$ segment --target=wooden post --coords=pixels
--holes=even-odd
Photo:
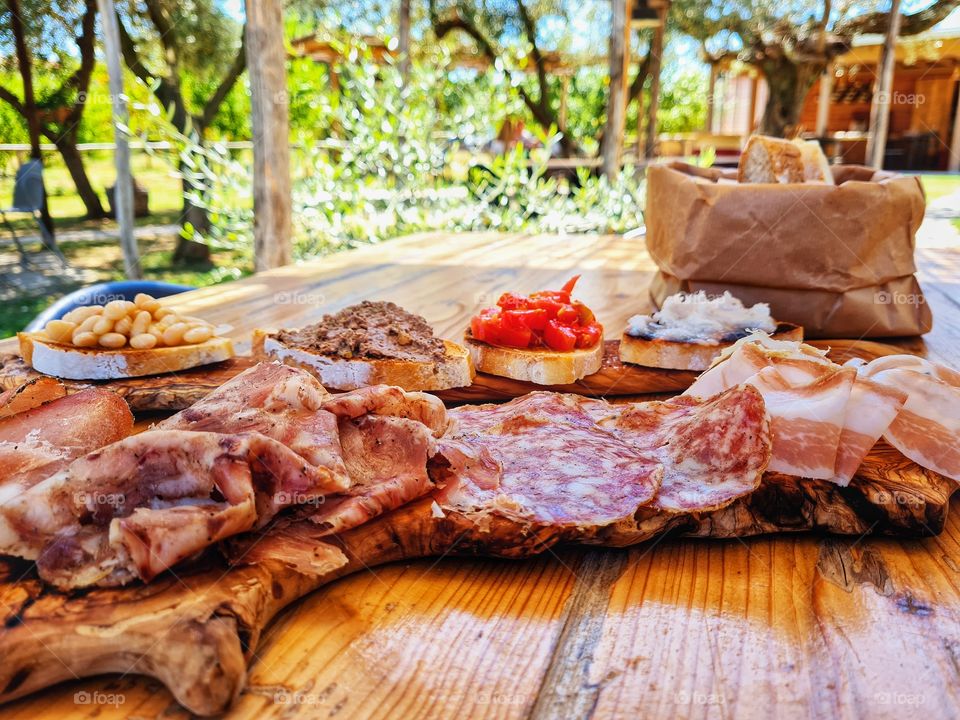
[[[562,132],[566,132],[568,117],[568,103],[570,76],[566,74],[561,76],[561,84],[560,103],[558,117],[559,128]]]
[[[882,53],[880,74],[876,86],[871,106],[870,125],[866,156],[867,164],[878,169],[882,169],[889,125],[889,116],[895,60],[895,48],[900,26],[900,0],[892,0],[889,25]]]
[[[948,171],[952,172],[956,172],[960,171],[960,86],[957,89],[957,101],[954,113],[954,119],[949,150]]]
[[[647,160],[651,159],[655,152],[657,136],[657,117],[659,108],[660,82],[662,63],[663,44],[666,21],[666,8],[658,9],[659,24],[655,30],[650,50],[650,74],[651,78],[650,89],[650,100],[645,112],[647,116],[644,155]]]
[[[716,93],[716,84],[718,72],[717,67],[715,62],[710,62],[710,73],[708,89],[707,107],[707,111],[705,127],[706,132],[711,134],[715,133],[714,125],[715,115]]]
[[[120,234],[120,243],[123,255],[125,276],[129,279],[142,279],[138,248],[134,233],[133,180],[130,164],[130,154],[127,136],[124,129],[129,121],[123,85],[118,21],[113,0],[98,0],[103,38],[105,60],[107,65],[114,126],[115,150],[114,154],[116,173],[114,188],[113,207]]]
[[[410,0],[400,0],[399,7],[398,37],[401,60],[400,69],[405,83],[409,75],[410,63]]]
[[[830,105],[831,101],[835,71],[833,63],[828,63],[823,72],[820,79],[815,130],[815,133],[818,138],[824,138],[828,129]]]
[[[628,0],[612,0],[612,22],[609,49],[609,95],[607,117],[604,138],[604,150],[602,162],[602,171],[611,180],[619,174],[623,144],[623,130],[625,122],[626,96],[624,84],[624,76],[627,71],[627,49],[625,45],[628,29]]]
[[[759,78],[758,74],[751,74],[751,89],[749,109],[749,114],[747,120],[747,125],[745,135],[750,135],[754,130],[754,121],[756,114],[759,83]]]
[[[288,105],[285,67],[286,55],[283,39],[282,0],[246,0],[247,34],[247,59],[251,99],[254,166],[254,235],[255,269],[260,271],[288,264],[292,257],[291,198]]]

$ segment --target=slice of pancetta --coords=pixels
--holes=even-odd
[[[797,384],[809,382],[837,366],[825,357],[825,352],[801,342],[774,340],[764,333],[758,332],[740,340],[721,354],[717,361],[694,382],[683,394],[689,396],[708,398],[743,383],[765,367],[776,366],[789,382]]]
[[[805,384],[796,384],[790,381],[779,364],[764,369],[746,381],[761,393],[771,420],[773,447],[769,470],[806,478],[829,479],[834,476],[837,456],[848,403],[857,373],[852,368],[837,368]]]
[[[845,412],[832,481],[841,486],[847,486],[869,452],[898,415],[906,399],[906,394],[894,388],[885,386],[865,378],[858,376],[855,380]]]
[[[871,362],[860,368],[861,374],[874,382],[906,394],[906,401],[894,420],[884,432],[883,437],[907,457],[920,465],[960,482],[960,373],[913,356],[888,356]]]

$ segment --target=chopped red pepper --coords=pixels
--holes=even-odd
[[[602,326],[597,322],[593,313],[582,302],[571,300],[571,294],[580,275],[570,278],[560,291],[542,291],[525,296],[510,292],[501,295],[496,306],[483,309],[471,321],[471,334],[475,339],[494,345],[519,348],[532,348],[545,347],[556,351],[567,352],[579,348],[591,348],[602,340]]]

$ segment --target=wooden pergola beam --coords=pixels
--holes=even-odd
[[[649,73],[651,77],[650,92],[650,100],[646,109],[647,116],[644,155],[648,160],[654,156],[657,138],[657,119],[659,108],[664,41],[667,7],[662,7],[657,10],[659,24],[654,31],[654,35],[650,48],[650,66]]]
[[[625,80],[629,63],[629,50],[628,37],[631,0],[612,0],[612,18],[609,48],[609,95],[607,117],[604,133],[602,172],[609,178],[614,179],[620,171],[626,113],[626,87]]]
[[[254,205],[254,251],[256,272],[288,264],[292,258],[292,193],[290,171],[289,126],[286,75],[286,54],[283,37],[282,0],[246,0],[247,63],[251,98],[254,168],[253,183]]]
[[[124,90],[118,20],[113,0],[98,0],[98,9],[100,14],[111,101],[115,143],[114,157],[116,173],[113,198],[113,210],[119,229],[125,276],[129,279],[141,279],[142,275],[134,229],[133,182],[128,141],[125,131],[120,128],[128,125],[128,114]]]
[[[890,20],[881,58],[880,73],[871,105],[870,124],[866,157],[868,165],[878,169],[882,169],[887,139],[891,101],[891,95],[895,65],[895,56],[896,40],[899,34],[901,22],[900,0],[892,0],[890,12]]]

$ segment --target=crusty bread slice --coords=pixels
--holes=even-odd
[[[804,183],[804,167],[799,147],[791,141],[760,135],[753,135],[749,139],[740,157],[738,168],[738,182],[743,183]]]
[[[624,333],[619,344],[619,355],[622,362],[656,368],[700,371],[708,369],[715,358],[726,348],[732,346],[733,342],[722,342],[716,345],[706,345],[657,339],[646,339],[634,337]],[[802,341],[803,337],[803,327],[788,323],[779,323],[771,337],[780,340]]]
[[[593,348],[562,352],[545,349],[523,349],[495,346],[476,340],[466,333],[465,340],[477,371],[541,385],[557,385],[570,384],[601,369],[605,345],[601,341]]]
[[[112,349],[78,347],[55,342],[38,333],[20,332],[18,336],[21,356],[35,370],[51,376],[74,380],[109,380],[169,373],[229,359],[234,356],[232,342],[227,338],[215,337],[202,343],[140,350],[130,348]]]
[[[253,340],[253,357],[279,361],[285,364],[307,370],[317,377],[325,388],[344,391],[380,384],[394,385],[409,391],[436,391],[471,385],[475,373],[469,354],[465,348],[448,340],[444,340],[445,356],[441,362],[398,359],[347,359],[322,355],[301,348],[289,347],[265,331],[255,329]]]

